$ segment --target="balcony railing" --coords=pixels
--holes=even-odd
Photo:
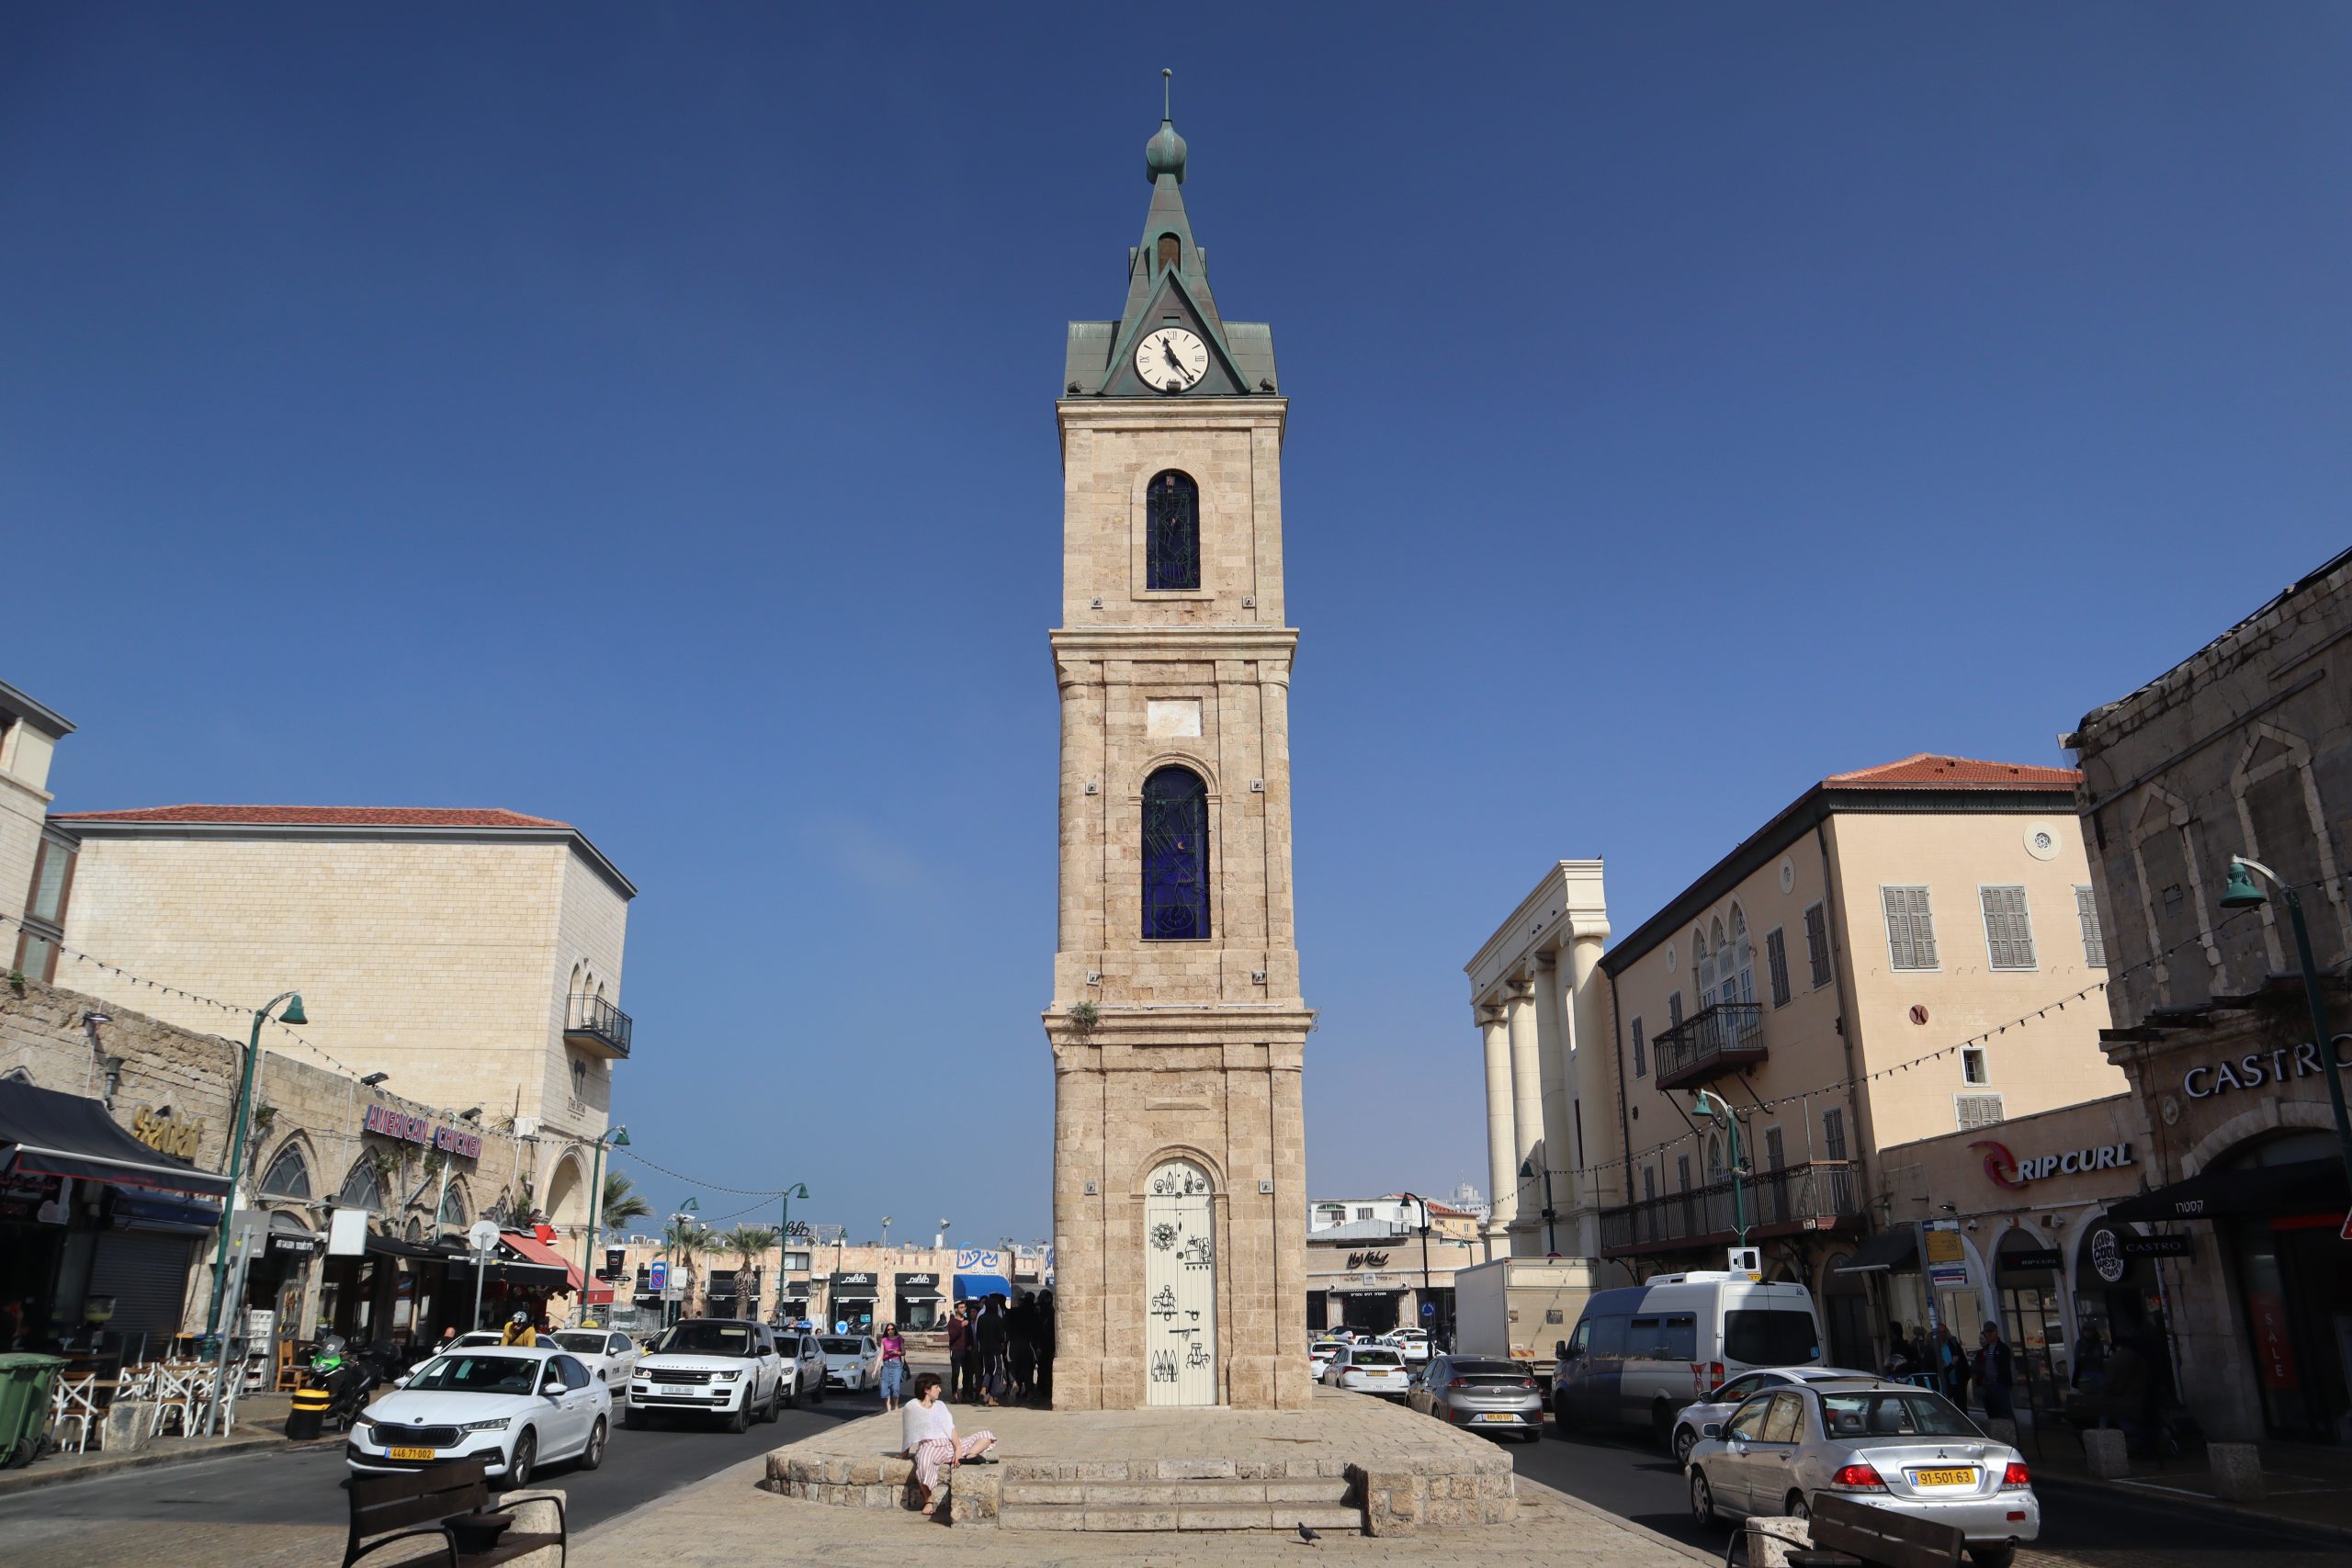
[[[1657,1087],[1664,1091],[1700,1084],[1734,1070],[1762,1063],[1769,1055],[1763,1036],[1761,1003],[1726,1002],[1706,1008],[1681,1023],[1659,1033],[1653,1042]]]
[[[1699,1188],[1600,1212],[1600,1252],[1607,1257],[1736,1242],[1737,1230],[1733,1181],[1727,1178]],[[1750,1237],[1841,1228],[1851,1225],[1860,1216],[1859,1196],[1850,1162],[1816,1161],[1754,1174],[1741,1181]]]
[[[591,996],[574,996],[570,998],[569,1020],[565,1032],[566,1043],[614,1057],[627,1057],[630,1051],[633,1023],[630,1016],[603,998]]]

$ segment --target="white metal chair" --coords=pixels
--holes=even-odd
[[[151,1425],[151,1436],[160,1436],[167,1424],[175,1419],[182,1436],[193,1436],[206,1393],[201,1382],[205,1369],[202,1362],[160,1363],[155,1370],[153,1416]]]
[[[97,1418],[95,1373],[74,1378],[61,1376],[53,1386],[50,1434],[51,1446],[62,1453],[69,1446],[74,1453],[85,1453]],[[63,1435],[68,1423],[74,1427],[70,1440]]]

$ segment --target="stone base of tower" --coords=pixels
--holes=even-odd
[[[1056,1057],[1055,1241],[1056,1408],[1112,1411],[1157,1404],[1213,1404],[1249,1409],[1302,1409],[1312,1397],[1306,1322],[1306,1194],[1301,1061],[1312,1014],[1299,1007],[1107,1007],[1082,1034],[1058,1008],[1045,1016]]]

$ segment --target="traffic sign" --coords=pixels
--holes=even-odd
[[[479,1254],[486,1254],[494,1250],[498,1245],[501,1233],[500,1227],[494,1221],[479,1221],[469,1229],[469,1235],[471,1250]]]
[[[648,1286],[650,1291],[660,1292],[665,1290],[668,1280],[668,1266],[665,1260],[655,1260],[650,1264],[648,1273]]]
[[[1426,1318],[1433,1318],[1437,1313],[1437,1307],[1435,1302],[1423,1302],[1419,1308],[1419,1315]]]

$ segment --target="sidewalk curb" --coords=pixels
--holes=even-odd
[[[1576,1511],[1645,1539],[1651,1542],[1691,1560],[1713,1565],[1721,1562],[1722,1555],[1673,1539],[1647,1527],[1521,1473],[1515,1473],[1516,1486],[1522,1488],[1532,1487],[1549,1494]]]
[[[67,1471],[43,1470],[37,1465],[19,1472],[0,1472],[0,1500],[20,1492],[101,1478],[125,1472],[194,1463],[269,1449],[280,1449],[294,1451],[311,1446],[290,1444],[281,1437],[258,1435],[243,1438],[232,1437],[199,1452],[149,1450],[118,1456],[100,1456],[96,1461]]]
[[[2111,1480],[2073,1475],[2053,1475],[2046,1472],[2035,1474],[2034,1484],[2036,1491],[2074,1488],[2131,1498],[2142,1504],[2180,1510],[2239,1523],[2257,1524],[2280,1534],[2328,1544],[2352,1543],[2352,1527],[2294,1519],[2217,1499],[2202,1499],[2154,1492]]]

